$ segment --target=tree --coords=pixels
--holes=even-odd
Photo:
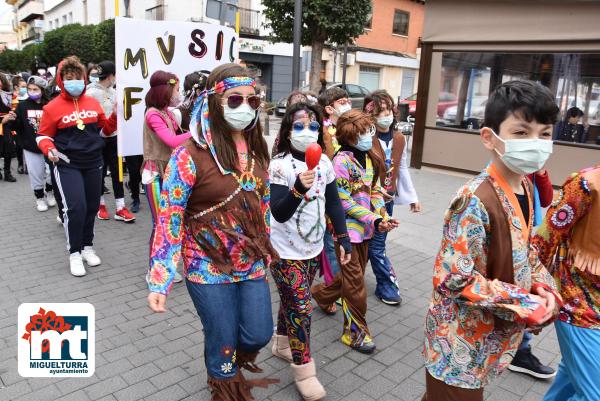
[[[63,40],[63,45],[66,52],[65,56],[75,55],[78,56],[82,63],[85,65],[90,62],[97,61],[96,53],[93,42],[93,27],[87,26],[83,26],[79,24],[73,24],[73,27],[65,32]]]
[[[342,45],[351,42],[363,33],[367,22],[372,10],[371,0],[303,0],[302,15],[303,22],[302,33],[302,45],[312,45],[310,85],[311,90],[318,91],[320,85],[319,80],[320,76],[322,52],[326,42],[335,43]],[[294,0],[263,0],[267,20],[266,27],[271,29],[273,33],[271,40],[276,41],[293,42]]]
[[[115,23],[113,18],[108,20],[104,21],[94,27],[93,38],[93,43],[96,54],[96,61],[98,62],[106,60],[114,61],[115,57]]]
[[[74,47],[65,47],[65,36],[70,32],[75,30],[80,32],[82,27],[81,24],[68,24],[46,33],[44,39],[42,52],[45,60],[51,65],[56,65],[67,56],[75,53],[78,54],[80,46],[85,44],[75,41],[75,43],[68,42]],[[91,30],[88,26],[86,30]]]

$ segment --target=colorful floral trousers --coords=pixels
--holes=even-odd
[[[271,272],[279,292],[281,301],[278,316],[277,335],[287,335],[290,345],[294,364],[301,365],[311,361],[310,346],[310,336],[312,309],[310,289],[320,263],[320,256],[306,260],[291,260],[283,259],[279,262],[271,264]]]

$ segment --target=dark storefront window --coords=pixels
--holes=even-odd
[[[483,121],[485,106],[490,92],[498,85],[509,80],[528,79],[536,81],[548,87],[554,93],[557,104],[560,108],[559,120],[567,121],[567,111],[575,106],[583,112],[583,116],[575,126],[570,126],[571,136],[564,128],[561,132],[555,131],[555,140],[600,145],[600,54],[570,54],[564,53],[542,54],[467,52],[449,52],[442,55],[441,91],[454,96],[445,100],[440,97],[437,108],[437,120],[436,125],[459,129],[476,130],[480,127]]]

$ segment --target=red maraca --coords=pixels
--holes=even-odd
[[[317,143],[311,143],[307,148],[305,154],[305,159],[307,166],[309,170],[313,170],[319,163],[322,154],[322,150],[321,146]]]

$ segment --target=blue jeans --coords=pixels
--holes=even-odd
[[[525,330],[524,335],[522,341],[518,348],[519,351],[525,351],[529,348],[529,344],[533,337],[533,336],[530,332],[526,331]]]
[[[557,375],[543,400],[548,401],[585,401],[598,400],[600,392],[600,361],[597,356],[600,345],[600,330],[577,327],[557,320],[555,326],[562,356]]]
[[[190,295],[202,322],[205,339],[204,352],[205,364],[209,376],[218,379],[226,379],[234,377],[237,373],[236,355],[240,353],[251,354],[256,353],[270,341],[273,331],[272,313],[269,286],[266,277],[254,280],[249,280],[231,284],[198,284],[185,280]]]
[[[369,243],[369,259],[377,282],[375,294],[378,298],[393,300],[398,300],[400,297],[400,292],[395,273],[390,260],[386,255],[386,245],[387,233],[384,233],[376,231]],[[389,216],[393,215],[393,200],[386,204],[386,209]]]
[[[325,230],[324,239],[324,248],[329,262],[331,267],[332,275],[335,276],[340,270],[339,264],[337,258],[335,249],[335,245],[332,234],[327,230]]]

